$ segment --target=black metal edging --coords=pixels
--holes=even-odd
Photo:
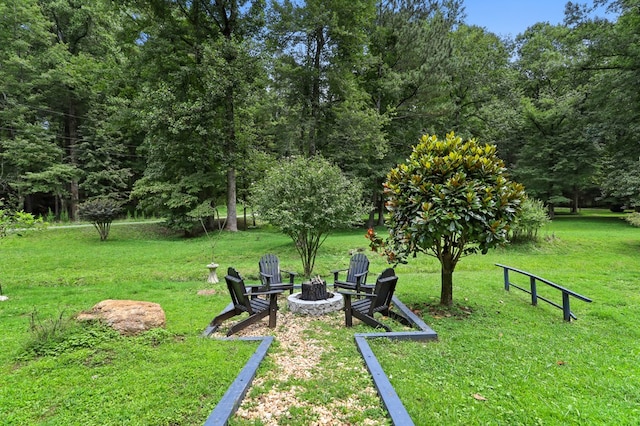
[[[263,337],[250,338],[228,339],[230,340],[253,341],[262,341],[259,346],[218,403],[205,422],[203,426],[226,426],[231,417],[237,410],[255,376],[259,366],[266,355],[267,351],[274,340],[274,336],[265,336]]]
[[[403,426],[415,425],[412,420],[388,378],[366,340],[368,336],[366,334],[354,335],[355,341],[360,353],[363,358],[376,387],[378,393],[394,425]]]
[[[356,344],[368,370],[371,375],[379,395],[394,425],[399,426],[408,426],[415,425],[366,340],[370,338],[382,338],[419,341],[436,340],[438,336],[422,319],[415,314],[394,295],[392,301],[395,307],[420,331],[369,333],[359,333],[354,335]],[[205,422],[203,426],[226,426],[232,415],[236,412],[252,381],[260,364],[266,355],[267,351],[274,339],[273,336],[232,339],[223,340],[261,340],[262,342]],[[209,327],[202,333],[203,337],[211,334],[214,330]]]
[[[392,300],[394,307],[400,311],[419,331],[397,332],[359,333],[354,335],[355,342],[377,389],[378,394],[382,400],[385,407],[393,424],[399,426],[414,425],[412,420],[368,343],[366,339],[373,338],[384,338],[398,340],[429,341],[438,339],[437,333],[433,330],[419,317],[415,314],[394,295]]]

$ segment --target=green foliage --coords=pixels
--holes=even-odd
[[[625,215],[625,220],[633,226],[636,227],[640,227],[640,213],[636,212],[631,213],[626,216]]]
[[[443,141],[434,136],[424,135],[406,162],[391,170],[384,185],[388,208],[391,213],[388,223],[390,236],[381,245],[374,235],[368,234],[375,249],[379,245],[384,246],[384,253],[392,263],[406,262],[408,257],[421,253],[432,255],[440,261],[442,269],[442,287],[441,304],[452,305],[452,274],[461,256],[479,252],[486,254],[489,249],[505,242],[511,225],[518,213],[524,196],[524,187],[506,179],[504,163],[496,156],[496,146],[479,144],[474,138],[464,142],[451,131]]]
[[[107,240],[111,225],[114,219],[117,218],[122,210],[122,207],[120,203],[114,200],[106,198],[97,198],[84,202],[78,206],[80,216],[85,220],[92,222],[99,233],[101,241]]]
[[[279,228],[293,240],[302,260],[305,276],[309,277],[314,267],[317,251],[331,231],[350,226],[361,221],[362,215],[367,212],[362,200],[362,189],[360,185],[347,179],[338,167],[319,156],[308,159],[299,157],[283,162],[269,170],[264,178],[253,189],[252,202],[261,218]]]
[[[511,233],[510,238],[511,242],[516,242],[533,241],[537,240],[538,230],[550,221],[544,204],[541,200],[533,199],[526,197],[521,205],[521,209],[517,215],[511,227]]]
[[[57,356],[84,348],[94,348],[106,342],[116,340],[120,334],[112,328],[102,324],[79,323],[68,317],[62,312],[56,317],[43,319],[35,308],[31,313],[29,329],[30,336],[17,358],[23,361],[45,356]]]
[[[23,211],[12,211],[4,208],[4,202],[0,198],[0,238],[5,237],[10,231],[15,230],[40,229],[47,226],[46,225],[42,218],[37,218],[30,213],[27,213]]]

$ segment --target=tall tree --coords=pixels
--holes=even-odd
[[[504,40],[480,27],[460,24],[451,32],[452,44],[451,67],[447,84],[448,94],[448,112],[441,126],[448,125],[457,130],[457,134],[463,137],[478,137],[494,143],[497,137],[503,136],[494,130],[499,126],[500,117],[496,117],[496,110],[508,107],[516,75],[509,66],[510,57],[512,52],[508,41]]]
[[[640,131],[640,96],[637,87],[640,77],[640,52],[637,47],[640,42],[640,0],[626,0],[606,1],[594,1],[594,6],[608,5],[609,10],[618,17],[614,22],[593,18],[579,9],[567,10],[567,20],[575,24],[574,31],[575,35],[587,48],[587,56],[579,65],[580,70],[591,77],[591,93],[586,106],[589,115],[588,128],[601,148],[600,165],[598,182],[604,196],[613,204],[633,206],[640,209],[640,144],[637,136]]]
[[[0,14],[3,23],[0,32],[0,197],[9,200],[17,208],[33,212],[32,189],[26,178],[26,173],[42,172],[61,162],[62,152],[55,143],[54,137],[56,128],[56,112],[49,109],[48,105],[40,99],[35,98],[33,94],[38,92],[37,80],[46,69],[46,58],[53,41],[53,36],[48,30],[48,22],[42,14],[37,1],[7,1],[0,3]]]
[[[393,113],[393,118],[388,130],[392,145],[402,148],[392,150],[402,158],[410,149],[405,141],[417,139],[426,129],[439,131],[439,120],[447,114],[447,85],[452,65],[452,39],[449,35],[462,17],[462,1],[458,0],[394,0],[377,2],[376,30],[372,35],[370,49],[376,61],[375,66],[371,70],[369,90],[380,113]]]
[[[370,180],[376,182],[372,186],[372,201],[377,207],[379,224],[383,223],[384,204],[381,190],[386,170],[401,161],[410,151],[409,141],[415,140],[426,131],[433,132],[450,131],[450,127],[443,128],[442,124],[448,120],[447,97],[447,84],[451,70],[452,47],[451,32],[462,16],[462,1],[456,0],[386,0],[376,2],[375,26],[370,31],[365,87],[378,114],[386,119],[384,129],[387,146],[385,150],[379,153],[380,158],[368,164],[375,165],[369,171]],[[373,225],[373,216],[368,223]]]
[[[148,79],[141,101],[147,135],[146,150],[149,162],[144,178],[137,183],[133,195],[142,199],[142,205],[153,206],[168,214],[175,225],[187,230],[194,221],[193,214],[205,211],[202,206],[214,206],[220,193],[226,193],[227,216],[226,228],[233,231],[237,230],[236,193],[236,167],[247,145],[254,142],[249,135],[239,135],[239,111],[250,112],[244,103],[256,98],[249,95],[255,90],[260,91],[259,82],[264,71],[254,41],[262,27],[263,1],[188,1],[158,0],[151,3],[150,14],[154,19],[149,20],[142,49],[147,64],[143,73]],[[220,183],[226,181],[226,190],[220,190]]]
[[[552,217],[555,204],[570,202],[575,212],[579,206],[579,197],[582,191],[590,187],[596,170],[594,160],[597,156],[597,143],[587,129],[587,116],[585,112],[585,104],[589,96],[588,75],[579,72],[575,64],[580,62],[585,53],[584,45],[576,42],[567,26],[538,23],[517,37],[518,55],[516,66],[520,73],[522,90],[521,113],[523,118],[522,137],[524,144],[519,154],[515,174],[526,186],[530,194],[545,201]]]
[[[113,60],[117,48],[112,39],[118,32],[118,13],[111,1],[75,1],[57,0],[48,1],[3,2],[2,15],[7,24],[2,32],[3,65],[1,65],[3,101],[1,109],[4,134],[0,151],[6,165],[6,192],[17,194],[19,201],[27,210],[45,213],[50,204],[48,198],[54,198],[56,214],[66,212],[75,220],[77,204],[81,196],[80,185],[86,173],[93,171],[79,154],[80,145],[94,138],[95,129],[86,118],[90,112],[97,109],[95,101],[98,96],[108,96],[105,82],[113,79],[109,70],[118,66]],[[45,200],[44,206],[35,205],[37,199]]]

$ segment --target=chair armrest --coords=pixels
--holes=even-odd
[[[272,274],[267,274],[263,272],[260,272],[260,276],[264,279],[262,279],[263,283],[262,285],[268,288],[270,287],[273,276]]]
[[[348,271],[348,269],[341,269],[337,270],[333,270],[331,271],[334,275],[334,281],[338,281],[338,277],[340,272]]]
[[[297,274],[298,273],[290,271],[284,270],[282,270],[280,271],[289,275],[289,282],[292,286],[294,284],[295,278]]]
[[[251,284],[249,285],[245,284],[245,288],[250,289],[260,288],[264,288],[266,286],[263,284]]]
[[[264,295],[279,294],[283,292],[283,290],[269,290],[271,291],[257,292],[250,292],[243,294],[246,296]]]
[[[337,293],[344,295],[342,296],[346,296],[350,297],[353,296],[362,297],[360,296],[367,297],[375,297],[376,295],[377,294],[369,293],[356,292],[348,291],[337,291]]]
[[[266,281],[266,285],[268,285],[270,284],[272,279],[273,279],[273,274],[269,274],[262,272],[260,272],[260,276],[265,279],[263,280]]]
[[[365,271],[365,272],[354,274],[354,276],[359,277],[366,276],[368,273],[368,271]]]

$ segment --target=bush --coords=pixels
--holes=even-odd
[[[517,242],[536,241],[537,239],[538,230],[550,221],[545,207],[542,201],[535,199],[526,198],[522,204],[522,208],[517,216],[515,221],[512,225],[511,230],[511,242]]]
[[[626,216],[625,215],[625,220],[633,226],[638,227],[640,227],[640,213],[636,212],[634,212],[630,214]]]
[[[80,204],[78,208],[80,217],[92,223],[99,232],[101,241],[105,241],[108,237],[112,221],[118,216],[122,209],[121,204],[115,200],[107,199],[93,199]]]
[[[258,214],[262,219],[279,228],[292,239],[301,258],[305,277],[310,277],[314,266],[317,252],[329,233],[336,229],[348,227],[361,221],[363,215],[368,212],[368,207],[363,204],[362,199],[363,192],[360,184],[350,181],[339,168],[320,156],[308,159],[299,157],[284,161],[267,171],[265,177],[253,186],[252,201]]]
[[[15,230],[38,229],[46,226],[46,223],[40,218],[35,218],[31,213],[27,213],[23,211],[14,211],[4,208],[4,203],[2,199],[0,199],[0,237],[5,237],[10,231]]]

